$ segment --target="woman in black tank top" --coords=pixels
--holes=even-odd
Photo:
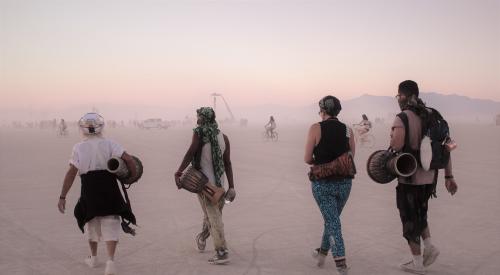
[[[345,249],[341,230],[340,215],[350,193],[352,183],[352,179],[348,178],[325,178],[318,180],[312,181],[312,192],[324,219],[324,230],[321,242],[320,247],[313,251],[313,257],[318,260],[318,266],[323,266],[329,250],[331,251],[335,261],[337,269],[340,274],[347,274],[348,269],[345,256]],[[316,165],[330,162],[349,150],[354,154],[355,146],[352,131],[343,123],[338,120],[337,116],[341,109],[340,101],[336,97],[330,96],[326,96],[319,102],[321,122],[313,124],[310,128],[307,141],[304,160],[307,164]]]

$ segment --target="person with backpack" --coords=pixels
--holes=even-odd
[[[417,83],[411,80],[406,80],[399,84],[397,98],[401,113],[397,115],[391,129],[390,148],[396,152],[404,152],[414,154],[418,164],[417,170],[411,177],[398,177],[398,184],[396,188],[396,199],[403,230],[403,237],[407,240],[413,259],[400,265],[401,270],[418,274],[425,274],[427,269],[436,259],[440,252],[432,243],[429,226],[427,221],[428,201],[431,196],[435,195],[435,191],[439,169],[445,169],[445,187],[452,196],[457,192],[457,184],[454,179],[452,171],[452,164],[449,151],[445,144],[449,139],[449,130],[446,122],[436,110],[427,107],[419,97],[419,89]],[[432,151],[432,160],[430,164],[423,164],[424,160],[419,157],[421,148],[423,136],[427,136],[431,139]],[[425,247],[422,254],[421,247],[421,238]]]

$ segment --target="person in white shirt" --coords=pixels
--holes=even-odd
[[[87,234],[91,255],[85,259],[86,264],[92,267],[97,267],[97,247],[100,240],[105,242],[109,259],[106,264],[105,274],[116,274],[114,263],[114,257],[118,241],[119,233],[122,227],[125,231],[128,227],[128,223],[136,223],[135,217],[131,210],[129,202],[123,199],[115,175],[107,171],[107,161],[113,157],[121,157],[125,162],[133,178],[137,172],[132,157],[126,153],[122,146],[115,142],[103,137],[104,120],[98,113],[87,113],[79,120],[79,125],[84,137],[82,141],[76,144],[73,148],[68,170],[65,176],[57,207],[61,213],[65,213],[66,203],[66,196],[70,189],[77,174],[81,177],[82,186],[79,200],[75,207],[74,213],[80,229]],[[120,223],[120,217],[124,221]]]

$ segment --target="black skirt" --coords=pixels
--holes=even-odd
[[[136,219],[132,211],[129,203],[125,201],[121,194],[117,180],[115,175],[105,170],[97,170],[95,171],[91,171],[81,176],[81,195],[75,207],[74,212],[75,217],[77,220],[78,226],[83,233],[84,231],[84,225],[93,218],[99,216],[118,215],[122,217],[122,219],[135,225],[136,223]]]
[[[417,185],[398,183],[396,190],[396,195],[397,207],[399,211],[403,229],[403,237],[409,242],[420,244],[420,237],[423,231],[428,225],[427,221],[428,201],[432,194],[434,188],[433,184]]]

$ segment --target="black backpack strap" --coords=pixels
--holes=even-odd
[[[409,153],[413,155],[416,159],[417,160],[417,164],[421,167],[422,165],[420,161],[420,150],[415,150],[411,148],[410,143],[409,126],[409,122],[407,114],[403,112],[402,112],[397,115],[402,121],[404,125],[405,129],[405,139],[404,143],[405,143],[402,149],[402,152]]]
[[[410,146],[409,133],[409,123],[407,114],[403,112],[400,112],[397,116],[401,119],[405,128],[405,138],[404,145],[402,149],[403,152],[406,152],[411,153],[412,151]]]

